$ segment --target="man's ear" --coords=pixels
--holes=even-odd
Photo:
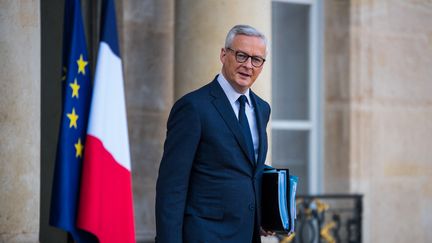
[[[221,48],[220,57],[221,62],[224,63],[225,62],[226,52],[225,48]]]

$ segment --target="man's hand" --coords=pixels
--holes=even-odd
[[[260,235],[263,236],[275,236],[276,234],[275,232],[271,231],[265,231],[261,226],[260,229]]]

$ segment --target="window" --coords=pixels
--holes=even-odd
[[[274,167],[290,168],[290,173],[299,176],[299,184],[298,193],[302,194],[317,193],[321,191],[322,177],[322,148],[321,103],[320,73],[321,69],[320,51],[321,39],[319,22],[322,1],[306,0],[280,0],[272,2],[272,126],[272,163]]]

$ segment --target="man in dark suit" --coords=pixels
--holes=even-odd
[[[220,58],[222,65],[221,73],[211,82],[203,87],[184,96],[173,105],[167,124],[167,135],[156,188],[156,226],[157,232],[156,243],[191,243],[198,242],[215,243],[219,242],[230,243],[239,243],[260,242],[260,234],[267,235],[260,228],[260,210],[261,181],[267,150],[267,139],[266,128],[270,114],[270,105],[252,92],[250,88],[262,70],[267,52],[267,42],[265,36],[251,26],[237,25],[230,30],[225,41],[225,47],[221,49]]]

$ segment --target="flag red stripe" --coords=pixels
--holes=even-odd
[[[79,208],[80,212],[77,223],[79,227],[94,234],[99,238],[99,242],[109,243],[110,242],[116,243],[120,242],[124,243],[135,242],[134,227],[132,190],[131,179],[131,172],[116,162],[113,156],[104,147],[101,141],[97,138],[87,134],[86,142],[81,182],[81,191]]]

